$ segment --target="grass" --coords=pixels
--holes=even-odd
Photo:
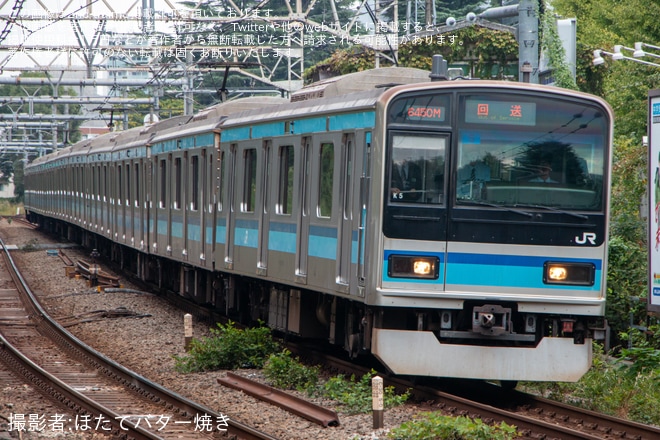
[[[17,204],[10,199],[0,199],[0,216],[16,216],[17,208],[20,210],[20,214],[24,214],[24,208],[22,203]]]
[[[660,412],[649,409],[660,407],[660,351],[650,348],[641,348],[622,351],[623,356],[618,358],[606,357],[601,350],[594,357],[593,366],[581,380],[575,383],[527,383],[521,384],[520,390],[542,395],[542,396],[601,413],[646,424],[660,425]]]

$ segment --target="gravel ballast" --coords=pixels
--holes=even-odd
[[[384,418],[385,428],[377,431],[372,430],[372,414],[348,415],[335,402],[318,400],[316,402],[339,412],[340,426],[324,428],[276,407],[259,401],[238,391],[218,385],[217,378],[225,376],[225,371],[189,374],[176,372],[174,356],[185,355],[183,313],[153,294],[142,292],[98,261],[103,270],[122,278],[122,288],[107,292],[88,287],[86,279],[68,278],[65,274],[65,263],[56,255],[46,250],[56,248],[56,240],[18,222],[1,219],[0,224],[0,235],[6,244],[18,246],[11,254],[23,272],[25,278],[50,314],[62,322],[71,333],[95,349],[132,370],[169,389],[218,412],[282,439],[383,439],[389,429],[411,419],[415,413],[431,410],[428,406],[409,403],[387,411]],[[12,380],[2,380],[3,385],[0,389],[0,423],[4,425],[10,414],[34,413],[35,398],[26,398],[26,387]],[[63,250],[73,260],[90,260],[89,251],[78,247],[71,247]],[[134,317],[96,318],[99,314],[91,312],[117,310],[133,312]],[[208,325],[194,321],[194,337],[198,338],[209,334]],[[262,379],[262,373],[257,370],[240,370],[236,373]],[[83,434],[72,432],[65,437],[98,438],[96,433]],[[36,411],[55,411],[50,405],[42,405]],[[0,439],[7,438],[15,433],[3,432],[0,426]]]

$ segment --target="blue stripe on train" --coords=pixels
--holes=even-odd
[[[447,256],[446,269],[440,268],[440,276],[438,280],[433,280],[432,283],[440,284],[445,282],[442,278],[442,272],[446,273],[446,285],[457,285],[492,286],[510,288],[546,288],[597,291],[601,289],[600,281],[602,269],[602,260],[566,258],[557,258],[549,256],[524,256],[493,254],[449,253]],[[549,261],[556,262],[590,263],[595,265],[595,282],[593,286],[576,286],[548,285],[543,283],[543,277],[544,263]],[[391,278],[387,275],[388,271],[388,260],[390,255],[408,255],[437,256],[443,265],[444,254],[389,250],[384,252],[384,262],[383,281],[413,283],[429,283],[429,280],[421,280],[410,278]]]
[[[447,284],[491,286],[519,288],[545,288],[598,291],[602,288],[600,282],[602,267],[602,261],[598,260],[584,259],[558,258],[550,256],[522,256],[450,253],[448,257],[447,276]],[[568,286],[543,284],[544,263],[549,261],[558,262],[573,262],[594,264],[596,270],[595,277],[595,282],[593,286],[578,286],[572,285]]]

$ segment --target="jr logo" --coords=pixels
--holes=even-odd
[[[587,242],[592,245],[596,245],[596,233],[590,232],[583,232],[582,237],[576,236],[575,238],[575,242],[580,245],[587,244]]]

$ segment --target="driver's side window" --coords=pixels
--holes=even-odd
[[[444,199],[445,157],[446,152],[447,138],[443,136],[436,136],[412,134],[394,134],[391,138],[391,145],[392,149],[390,173],[390,201],[396,203],[442,204]]]

